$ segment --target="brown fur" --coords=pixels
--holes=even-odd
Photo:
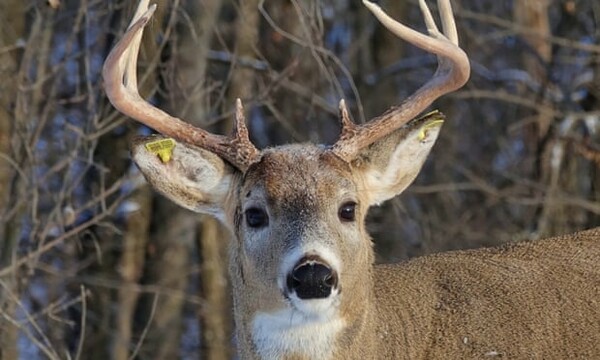
[[[352,262],[354,267],[367,268],[374,261],[370,245],[363,222],[356,224],[358,232],[353,234],[357,238],[352,246],[346,246],[339,240],[342,235],[335,229],[337,222],[337,204],[345,200],[334,201],[341,188],[358,195],[350,167],[338,158],[311,144],[302,144],[267,150],[260,161],[249,169],[240,188],[239,197],[254,196],[266,199],[271,217],[275,223],[269,239],[249,241],[264,241],[264,247],[244,246],[246,236],[243,227],[236,228],[236,238],[241,242],[232,248],[231,267],[233,288],[244,289],[243,296],[235,296],[237,333],[242,359],[258,358],[254,352],[252,343],[249,337],[251,320],[257,311],[271,311],[286,305],[274,283],[278,262],[289,249],[312,237],[304,233],[308,229],[319,234],[321,242],[338,249],[342,258]],[[355,298],[348,295],[340,310],[349,322],[355,322],[354,311],[364,299],[371,296],[362,276],[350,272],[341,275],[344,293],[359,295]],[[303,359],[300,355],[289,354],[289,359]],[[362,218],[368,209],[365,204],[360,211]],[[332,201],[324,201],[323,195],[330,197]]]
[[[537,241],[512,244],[497,248],[453,252],[425,257],[398,265],[376,267],[375,278],[385,278],[386,282],[376,283],[375,296],[386,301],[377,301],[379,316],[389,322],[378,321],[378,334],[387,333],[381,340],[387,344],[381,358],[394,359],[435,359],[439,358],[472,359],[496,356],[512,359],[600,359],[600,228],[575,234]],[[383,325],[391,323],[401,326],[391,327]]]
[[[600,229],[552,239],[508,245],[498,248],[453,252],[420,258],[402,264],[372,267],[373,251],[363,221],[371,200],[363,178],[364,172],[388,166],[385,155],[395,152],[393,144],[405,141],[409,134],[398,137],[393,134],[378,146],[365,151],[361,162],[350,165],[317,146],[307,144],[286,146],[265,151],[260,161],[252,166],[243,176],[204,151],[182,144],[171,164],[164,164],[138,146],[133,156],[152,183],[162,192],[197,211],[208,212],[220,207],[225,215],[220,217],[237,236],[231,248],[231,273],[239,350],[242,359],[259,359],[250,334],[252,320],[258,312],[272,312],[288,305],[276,284],[279,262],[292,247],[315,239],[335,250],[345,266],[340,273],[341,293],[340,315],[347,323],[332,345],[334,359],[391,359],[486,358],[491,357],[556,359],[600,357]],[[229,186],[212,186],[212,190],[201,195],[182,187],[178,176],[186,178],[198,173],[188,160],[178,159],[177,155],[206,157],[198,163],[203,173],[221,177]],[[271,224],[268,233],[254,233],[244,228],[242,212],[246,203],[260,203],[268,209]],[[357,223],[340,225],[337,215],[337,206],[349,197],[360,203]],[[301,354],[281,354],[281,359],[304,359]],[[218,184],[220,180],[204,178],[203,184]],[[370,162],[369,157],[377,157],[377,162]],[[214,165],[216,170],[205,169]]]
[[[389,18],[378,6],[365,0],[365,5],[393,34],[441,58],[435,76],[402,104],[361,127],[352,126],[343,101],[340,105],[343,123],[342,138],[329,149],[309,144],[280,147],[259,152],[248,142],[240,100],[237,104],[235,140],[213,135],[155,109],[151,104],[129,100],[139,98],[133,76],[124,76],[123,72],[134,68],[121,60],[139,45],[138,33],[155,10],[142,0],[134,18],[138,20],[110,54],[103,70],[108,96],[118,109],[159,131],[200,146],[177,143],[168,162],[145,150],[146,138],[133,141],[132,156],[148,180],[160,192],[192,211],[212,214],[229,227],[235,237],[230,252],[237,340],[242,359],[458,359],[500,357],[524,359],[600,358],[600,229],[557,238],[490,249],[456,252],[425,257],[399,265],[374,267],[372,245],[363,223],[368,208],[401,193],[417,175],[437,137],[443,116],[434,113],[411,121],[435,99],[466,84],[470,71],[467,55],[459,48],[449,1],[438,2],[445,36],[439,35],[430,16],[424,11],[429,37],[417,33]],[[327,293],[302,297],[285,283],[296,263],[310,256],[324,260],[320,267],[333,269],[338,275],[337,287],[330,285]],[[256,213],[267,215],[268,223],[248,221]],[[348,204],[357,203],[356,219],[348,215]]]

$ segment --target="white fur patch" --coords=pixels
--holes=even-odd
[[[345,326],[344,320],[339,317],[339,308],[340,298],[338,289],[333,289],[331,294],[327,298],[319,299],[301,299],[293,292],[289,295],[289,307],[271,313],[261,312],[257,313],[252,322],[252,338],[261,359],[279,359],[285,356],[294,354],[306,357],[310,359],[330,359],[333,354],[334,344],[338,334]],[[280,266],[280,275],[278,279],[278,285],[283,293],[287,275],[291,272],[294,266],[306,255],[316,255],[322,258],[331,268],[339,273],[341,272],[341,260],[331,249],[319,243],[315,242],[294,249],[285,256]]]
[[[336,316],[325,316],[321,317],[307,316],[294,308],[290,308],[270,313],[257,313],[252,322],[252,338],[261,359],[268,360],[281,358],[286,355],[296,354],[311,359],[328,359],[332,357],[337,335],[344,327],[344,321]],[[309,300],[313,301],[323,301],[321,300]]]

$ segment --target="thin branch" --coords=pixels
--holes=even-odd
[[[75,360],[79,360],[83,349],[83,345],[85,340],[85,334],[87,314],[87,305],[86,296],[87,298],[86,290],[84,285],[80,285],[81,299],[82,305],[82,311],[81,315],[80,320],[81,333],[79,335],[79,339],[76,353]]]
[[[157,293],[154,297],[153,301],[150,315],[142,333],[140,337],[133,352],[129,357],[128,359],[131,360],[135,359],[144,341],[150,327],[150,325],[154,317],[156,310],[159,297]]]
[[[36,321],[25,306],[5,283],[5,282],[0,279],[0,285],[11,300],[15,302],[20,307],[28,321],[28,322],[36,331],[42,339],[43,343],[37,339],[35,335],[31,333],[25,325],[22,325],[1,309],[3,317],[17,327],[27,335],[29,339],[33,341],[50,359],[61,359],[53,348],[50,341]]]
[[[63,243],[67,239],[92,226],[97,224],[105,218],[113,214],[117,207],[126,196],[127,195],[121,195],[107,208],[105,212],[99,214],[93,218],[64,233],[64,234],[46,243],[35,250],[18,259],[12,264],[0,270],[0,277],[4,276],[14,271],[23,265],[38,257],[47,251]]]

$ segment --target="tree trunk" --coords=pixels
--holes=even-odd
[[[130,356],[134,343],[133,338],[135,326],[134,317],[140,294],[138,289],[145,263],[146,248],[149,236],[149,232],[152,209],[152,191],[149,185],[143,185],[130,196],[127,201],[139,208],[128,215],[125,221],[122,252],[118,268],[123,282],[119,287],[117,297],[117,309],[115,322],[116,334],[114,341],[112,358],[116,360],[127,360]]]
[[[377,23],[373,36],[361,46],[359,58],[366,73],[375,76],[376,80],[374,84],[360,82],[360,93],[362,97],[362,102],[366,105],[364,110],[367,121],[372,118],[382,113],[406,97],[413,90],[401,85],[405,84],[406,73],[392,71],[393,66],[402,61],[404,54],[404,42],[378,23],[367,9],[361,9],[359,27],[354,31],[359,34],[369,28],[369,24]],[[394,199],[378,207],[372,208],[369,213],[369,224],[377,224],[369,226],[370,232],[375,240],[375,246],[378,262],[394,262],[407,257],[408,252],[411,242],[407,240],[399,241],[397,235],[402,234],[407,225],[406,223],[398,220],[401,215],[398,206],[399,199]],[[387,2],[385,8],[391,17],[403,23],[408,17],[409,3],[402,1]],[[407,239],[409,234],[403,234],[402,239]],[[420,237],[417,241],[423,241]]]
[[[231,293],[228,278],[228,267],[227,244],[231,241],[229,232],[215,219],[205,215],[202,219],[198,242],[201,263],[200,268],[200,279],[203,304],[200,315],[202,334],[202,352],[203,358],[213,360],[226,360],[231,358],[232,352],[232,333],[233,325]]]
[[[158,290],[144,296],[145,300],[144,309],[141,313],[142,322],[137,325],[147,330],[147,335],[140,352],[141,358],[156,359],[175,359],[180,358],[180,348],[183,325],[183,312],[190,276],[191,252],[196,234],[197,216],[181,208],[163,197],[158,197],[155,202],[153,224],[155,224],[148,248],[145,283]]]
[[[152,204],[154,194],[149,185],[143,184],[125,201],[137,209],[125,215],[124,226],[122,238],[122,252],[118,261],[118,269],[122,282],[117,291],[116,298],[116,310],[114,314],[115,332],[112,344],[112,358],[116,360],[125,360],[129,358],[136,344],[136,325],[135,316],[140,296],[139,287],[146,263],[146,250],[150,235],[150,225],[153,211]],[[153,64],[153,60],[159,58],[158,47],[155,37],[151,35],[153,29],[149,28],[147,35],[143,37],[141,52],[141,62]],[[152,95],[159,78],[158,68],[141,68],[140,72],[150,74],[146,81],[141,84],[140,92],[142,96],[146,98]],[[157,8],[152,20],[158,24],[162,24],[170,9],[166,5]],[[123,149],[122,153],[127,153],[128,143],[132,135],[115,138],[120,144],[106,144],[110,147]],[[117,158],[121,165],[117,165],[118,169],[112,168],[119,175],[126,171],[125,166],[130,166],[130,160],[125,158]],[[132,8],[123,13],[125,17],[134,12]]]
[[[552,140],[553,134],[549,134],[549,129],[553,126],[554,116],[543,109],[552,108],[552,104],[546,100],[545,89],[550,88],[552,84],[547,73],[552,55],[552,46],[546,39],[551,35],[548,14],[549,0],[532,2],[515,2],[513,11],[515,23],[533,32],[521,35],[527,50],[522,55],[524,67],[533,80],[540,85],[540,89],[535,100],[539,102],[539,109],[535,115],[534,126],[527,127],[525,135],[527,145],[533,154],[539,154],[538,162],[540,179],[544,187],[544,199],[537,222],[537,232],[539,237],[547,237],[565,232],[569,216],[565,212],[566,208],[560,204],[559,195],[561,188],[560,174],[564,165],[559,148],[564,146],[560,141]]]
[[[208,216],[197,217],[200,221],[197,234],[200,268],[199,278],[203,304],[200,314],[202,357],[213,360],[225,360],[231,357],[232,326],[231,299],[227,274],[228,269],[226,251],[229,238],[229,234],[216,219]],[[203,122],[211,112],[207,78],[207,71],[209,62],[208,55],[211,48],[215,28],[218,22],[223,0],[210,0],[199,3],[193,1],[188,11],[194,20],[194,29],[182,28],[178,31],[179,42],[173,63],[177,70],[175,76],[180,87],[174,87],[169,93],[176,114],[198,126],[204,126]],[[226,124],[231,122],[228,118]]]
[[[0,78],[0,142],[0,269],[9,267],[15,258],[20,234],[20,222],[18,216],[14,215],[9,218],[8,212],[15,203],[18,185],[14,183],[16,168],[20,163],[20,153],[21,145],[12,139],[15,134],[15,121],[24,119],[16,119],[16,105],[18,93],[15,89],[15,84],[19,83],[19,67],[22,51],[17,45],[19,40],[26,38],[25,29],[25,3],[17,0],[8,0],[0,3],[0,50]],[[14,271],[5,276],[0,278],[1,285],[0,290],[0,318],[0,360],[10,360],[19,358],[18,345],[17,341],[19,332],[17,327],[7,320],[7,316],[16,320],[17,303],[11,298],[19,296],[19,290],[18,271]]]

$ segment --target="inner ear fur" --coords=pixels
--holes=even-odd
[[[444,119],[443,113],[433,112],[422,117],[412,120],[405,125],[362,150],[352,164],[353,168],[357,170],[363,181],[364,189],[368,196],[369,205],[376,205],[401,193],[413,182],[421,169],[437,138]]]
[[[231,197],[234,188],[241,176],[239,171],[224,161],[217,155],[211,152],[193,145],[176,142],[168,161],[164,161],[155,153],[147,149],[146,144],[167,138],[159,135],[148,137],[135,138],[131,143],[132,158],[150,184],[159,192],[179,205],[195,212],[210,214],[224,221],[228,201]]]

